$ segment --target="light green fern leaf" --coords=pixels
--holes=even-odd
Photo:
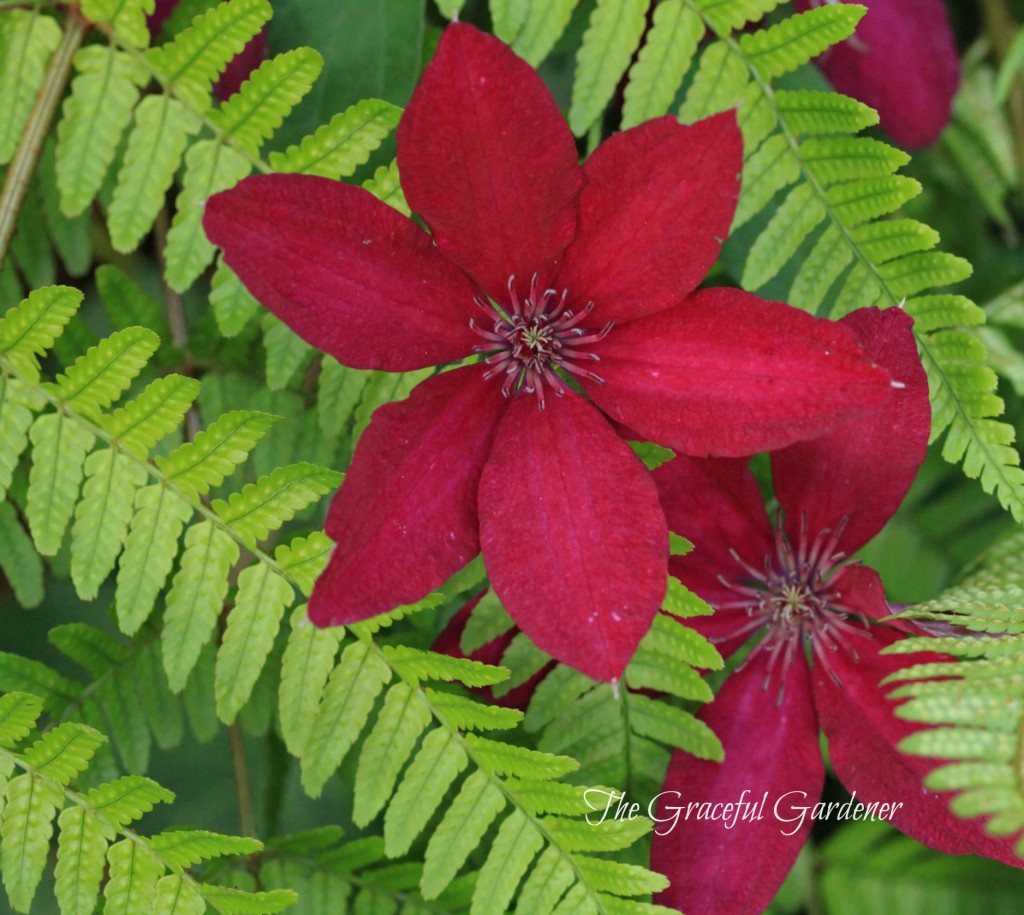
[[[158,880],[164,872],[164,866],[141,844],[127,838],[114,843],[110,848],[107,855],[109,867],[108,879],[104,887],[104,915],[152,915],[159,910],[154,908]]]
[[[67,408],[93,419],[118,399],[148,362],[159,345],[159,339],[153,331],[143,327],[134,327],[118,331],[102,340],[83,355],[52,384],[43,386]]]
[[[160,80],[199,113],[205,113],[210,107],[212,85],[228,64],[260,30],[272,16],[269,0],[229,0],[214,7],[194,19],[190,27],[177,35],[173,41],[147,51],[147,59]]]
[[[472,611],[460,637],[460,648],[464,654],[469,655],[489,642],[511,630],[515,625],[514,621],[504,608],[494,591],[489,588],[482,596]]]
[[[0,567],[20,605],[27,608],[36,607],[42,602],[44,595],[43,565],[30,538],[22,526],[13,505],[9,502],[0,502]]]
[[[162,636],[162,650],[164,666],[172,692],[180,693],[197,661],[202,648],[210,639],[224,603],[228,588],[228,573],[239,557],[238,546],[229,535],[209,521],[202,521],[189,528],[185,536],[185,547],[180,566],[167,597]]]
[[[68,784],[85,769],[96,750],[106,741],[105,737],[90,727],[73,722],[64,722],[43,734],[24,753],[24,762],[38,775],[44,776],[63,786]]]
[[[281,664],[281,683],[278,696],[278,712],[282,737],[291,753],[298,758],[308,741],[322,693],[334,664],[340,640],[340,633],[334,628],[320,629],[308,619],[307,606],[303,603],[292,612],[291,631]]]
[[[156,458],[156,464],[172,483],[191,495],[205,495],[211,487],[220,485],[248,455],[269,429],[280,418],[263,413],[239,410],[224,414],[210,426],[198,434],[194,441],[181,445],[168,456]]]
[[[224,500],[214,500],[211,506],[221,519],[250,549],[301,511],[338,487],[344,475],[307,462],[279,468]]]
[[[178,868],[188,868],[200,863],[214,858],[226,856],[254,854],[262,849],[262,844],[257,839],[219,834],[204,830],[195,830],[173,829],[154,835],[151,839],[151,846],[170,866]]]
[[[199,392],[199,381],[180,375],[172,374],[157,379],[149,384],[140,395],[114,412],[100,416],[99,421],[117,445],[123,448],[138,458],[145,458],[156,443],[178,429]]]
[[[478,730],[504,730],[516,727],[523,718],[523,713],[515,709],[489,705],[449,692],[443,692],[427,688],[423,690],[434,712],[453,730],[461,731]]]
[[[360,641],[351,644],[345,649],[339,663],[330,676],[308,743],[302,755],[302,786],[309,796],[318,798],[326,781],[340,764],[366,724],[369,713],[381,689],[391,678],[392,672],[372,647]]]
[[[149,43],[149,32],[146,17],[154,12],[156,0],[82,0],[82,14],[92,22],[111,25],[116,36],[122,41],[136,48],[145,48]]]
[[[553,911],[565,892],[576,881],[576,875],[568,858],[560,849],[554,846],[549,846],[542,853],[528,874],[516,904],[525,911],[541,913],[549,913]]]
[[[695,6],[708,21],[715,33],[721,36],[742,28],[749,23],[757,22],[779,5],[782,0],[693,0]]]
[[[347,426],[361,397],[367,378],[367,373],[341,365],[333,357],[325,356],[322,361],[318,384],[317,406],[319,427],[329,438],[337,438]]]
[[[160,482],[140,489],[136,497],[135,511],[120,561],[115,599],[119,627],[126,635],[133,635],[150,615],[177,554],[179,537],[183,526],[193,512],[193,507],[181,499]]]
[[[332,541],[324,534],[318,531],[304,537],[293,538],[289,543],[278,546],[275,552],[275,560],[279,565],[298,586],[304,595],[308,597],[315,581],[326,564],[333,547]]]
[[[15,379],[0,372],[0,503],[4,500],[20,456],[28,445],[28,432],[33,420],[33,413],[24,402],[27,392]]]
[[[796,273],[789,295],[789,302],[794,305],[814,312],[819,303],[824,300],[830,288],[852,261],[854,256],[841,228],[836,223],[827,226],[816,242],[813,248]]]
[[[62,915],[91,915],[95,908],[106,863],[107,843],[114,834],[101,819],[89,815],[84,808],[75,806],[64,810],[58,818],[59,835],[55,873],[55,893]]]
[[[139,97],[139,87],[148,81],[149,71],[132,57],[104,45],[90,45],[79,50],[75,56],[75,65],[79,73],[72,82],[71,92],[64,104],[62,118],[58,127],[58,142],[56,152],[56,174],[62,210],[66,216],[76,216],[87,208],[100,190]]]
[[[827,4],[787,18],[773,26],[742,35],[739,40],[740,49],[765,81],[771,80],[802,66],[829,47],[851,36],[867,10],[861,6],[842,4]]]
[[[502,41],[507,44],[512,45],[526,19],[529,9],[529,0],[489,0],[489,6],[494,34]]]
[[[584,852],[610,852],[623,850],[651,831],[653,823],[645,817],[614,819],[604,819],[599,822],[591,822],[585,819],[558,817],[549,817],[544,820],[545,829],[551,834],[562,849],[571,853]],[[620,794],[617,790],[609,793],[608,789],[591,789],[584,792],[589,801],[590,812],[603,811],[604,805],[619,798]]]
[[[878,123],[878,114],[867,105],[854,99],[836,93],[813,90],[779,90],[774,94],[779,113],[792,132],[803,136],[834,133],[854,133]]]
[[[215,683],[215,693],[218,715],[225,723],[230,724],[249,697],[274,642],[284,613],[294,599],[292,585],[268,565],[262,563],[245,569],[239,574],[239,587],[234,607],[228,616],[227,624],[217,656]]]
[[[646,24],[647,0],[598,0],[579,50],[568,119],[572,131],[577,135],[584,135],[609,102],[638,45]]]
[[[515,52],[533,66],[537,67],[547,56],[564,31],[579,0],[524,0],[526,11],[512,47]]]
[[[620,896],[635,896],[656,893],[667,888],[669,884],[668,878],[642,867],[609,860],[585,856],[576,859],[583,878],[591,889]]]
[[[44,871],[53,830],[53,819],[58,809],[63,805],[64,797],[59,787],[30,773],[26,773],[13,778],[7,785],[3,821],[0,827],[0,872],[12,909],[21,912],[29,912],[36,889]]]
[[[290,889],[278,889],[267,891],[252,892],[211,884],[205,884],[200,886],[200,892],[206,903],[225,915],[272,915],[290,908],[298,901],[298,894]]]
[[[32,731],[43,709],[42,700],[36,696],[24,693],[8,693],[0,697],[0,748],[13,748]]]
[[[815,179],[822,185],[860,178],[880,177],[891,174],[910,161],[909,155],[885,143],[868,138],[858,137],[815,137],[804,141],[800,146],[799,155]]]
[[[749,83],[749,74],[746,66],[724,41],[715,41],[702,52],[698,68],[678,114],[683,123],[690,124],[735,107],[743,99]]]
[[[160,877],[157,881],[153,905],[154,911],[159,912],[165,912],[169,915],[203,915],[207,910],[206,902],[196,887],[181,875],[173,874]]]
[[[468,758],[451,731],[445,728],[435,728],[429,732],[406,771],[388,806],[384,821],[385,850],[390,858],[405,854],[439,808],[445,794],[468,763]]]
[[[94,599],[102,583],[113,569],[126,537],[133,512],[136,490],[146,482],[146,474],[141,466],[126,456],[108,448],[91,453],[84,464],[86,477],[81,499],[76,507],[71,539],[71,575],[79,596],[84,600]]]
[[[431,710],[417,690],[413,691],[406,683],[398,683],[389,690],[373,727],[365,741],[360,755],[355,778],[353,820],[358,827],[365,828],[381,810],[392,793],[400,771],[411,754],[420,735],[431,721]]]
[[[484,664],[467,658],[458,658],[401,645],[384,646],[382,651],[387,662],[403,679],[420,681],[425,680],[457,681],[469,687],[492,686],[506,679],[509,674],[507,669]]]
[[[190,136],[200,128],[200,122],[194,113],[172,96],[160,94],[145,97],[135,110],[135,122],[130,134],[108,212],[108,227],[112,244],[117,252],[128,253],[133,252],[153,225],[180,163]]]
[[[764,209],[777,192],[797,181],[800,176],[799,160],[793,156],[785,136],[778,134],[767,139],[750,157],[744,167],[741,191],[733,221],[731,231],[735,231],[752,217]]]
[[[213,194],[233,186],[250,172],[251,164],[242,155],[225,144],[211,140],[202,140],[189,148],[185,158],[185,172],[181,190],[176,200],[176,211],[164,250],[167,283],[178,292],[185,291],[214,258],[215,248],[207,239],[202,228],[203,203]],[[267,0],[253,0],[265,4]],[[238,4],[244,0],[231,0]],[[220,9],[232,4],[224,4]]]
[[[352,175],[358,167],[366,162],[371,154],[397,125],[401,110],[388,102],[376,99],[364,99],[334,117],[330,122],[283,152],[272,152],[269,157],[270,165],[278,172],[299,172],[338,179]]]
[[[515,810],[503,821],[484,864],[478,876],[472,902],[471,915],[503,915],[512,899],[518,885],[534,859],[544,846],[544,838],[541,832],[521,810]]]
[[[257,156],[264,142],[271,137],[298,102],[309,92],[323,67],[323,58],[311,48],[296,48],[266,61],[250,75],[239,91],[232,95],[220,109],[210,113],[210,117],[215,126],[231,137],[231,141],[250,156]]]
[[[400,183],[397,162],[393,160],[388,166],[381,166],[376,169],[372,178],[365,181],[363,187],[383,202],[407,216],[411,216],[411,210],[404,196]]]
[[[6,9],[0,12],[0,165],[6,165],[13,156],[37,92],[43,80],[48,58],[61,42],[61,28],[55,20],[37,10]]]
[[[698,758],[719,761],[724,757],[724,751],[718,738],[708,726],[688,712],[664,702],[651,699],[643,695],[635,695],[630,698],[630,724],[636,733],[664,744],[682,749]]]
[[[465,746],[482,772],[489,774],[536,780],[557,779],[579,768],[579,763],[571,758],[496,741],[473,734],[467,734],[464,739]]]
[[[39,365],[38,358],[47,352],[81,304],[83,295],[78,289],[62,286],[53,286],[33,291],[28,297],[0,318],[0,360],[31,382],[39,380]]]
[[[295,374],[313,351],[312,347],[272,313],[265,313],[263,321],[267,387],[271,390],[283,390]]]
[[[698,45],[705,32],[700,16],[682,0],[664,0],[655,6],[652,25],[636,61],[629,71],[629,79],[625,89],[621,128],[626,129],[653,117],[661,116],[667,112],[690,66]]]
[[[237,336],[253,316],[259,311],[261,306],[248,291],[237,276],[223,261],[219,261],[212,280],[212,290],[210,296],[210,301],[217,324],[223,336],[228,337]]]
[[[55,555],[59,548],[76,503],[82,478],[84,461],[95,440],[92,433],[61,412],[47,414],[37,417],[29,432],[33,447],[26,513],[34,542],[42,555]]]
[[[494,782],[481,770],[469,776],[446,812],[427,846],[420,886],[424,899],[435,899],[451,881],[481,840],[490,825],[506,805],[506,798]]]
[[[751,248],[746,261],[742,282],[745,288],[758,289],[775,276],[796,252],[800,245],[826,217],[825,206],[811,184],[799,184],[789,192],[763,232],[758,237]]]

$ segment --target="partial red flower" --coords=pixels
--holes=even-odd
[[[868,9],[853,37],[827,51],[817,62],[836,90],[868,104],[879,113],[880,125],[897,143],[910,148],[924,147],[934,142],[950,120],[953,98],[959,86],[960,75],[958,55],[944,0],[855,0]],[[798,11],[841,0],[794,0]]]
[[[232,59],[214,87],[214,94],[219,100],[224,101],[237,91],[253,71],[259,67],[261,63],[267,59],[267,35],[265,27],[246,44],[242,51]],[[159,33],[165,22],[179,4],[181,0],[156,0],[154,11],[146,18],[150,34],[154,39]]]
[[[874,622],[890,614],[878,574],[848,558],[882,528],[901,502],[925,454],[930,424],[928,387],[911,331],[912,320],[899,309],[862,309],[842,319],[900,386],[890,403],[815,440],[796,444],[771,454],[772,478],[784,519],[773,530],[760,489],[744,460],[676,458],[654,472],[670,527],[697,544],[691,555],[672,561],[672,573],[717,609],[711,619],[688,621],[729,655],[754,635],[760,640],[701,716],[722,739],[726,758],[721,765],[676,752],[665,780],[666,803],[759,801],[768,792],[764,819],[738,823],[680,818],[675,829],[654,839],[651,865],[673,882],[659,900],[691,914],[736,915],[763,911],[785,879],[810,831],[812,818],[786,825],[773,816],[773,804],[813,806],[820,799],[825,774],[819,746],[819,727],[828,737],[830,758],[837,778],[863,803],[903,803],[888,820],[906,834],[944,852],[982,854],[1018,865],[1010,844],[986,836],[977,824],[953,817],[944,798],[924,788],[921,781],[935,762],[900,754],[895,745],[919,726],[897,719],[879,681],[907,663],[879,651],[900,637],[896,631]]]
[[[656,119],[610,138],[580,167],[573,137],[538,74],[500,42],[466,24],[449,26],[398,127],[398,162],[407,199],[432,234],[359,188],[309,175],[258,175],[207,201],[205,229],[256,298],[310,342],[351,367],[401,372],[484,354],[484,362],[452,369],[423,381],[406,400],[379,409],[360,441],[343,486],[331,505],[326,530],[338,545],[311,598],[310,615],[320,625],[350,623],[422,598],[482,550],[491,584],[508,611],[539,648],[599,680],[618,678],[657,611],[666,587],[668,542],[665,520],[650,474],[608,420],[677,451],[694,454],[744,455],[817,435],[852,413],[886,402],[891,393],[889,375],[867,358],[849,329],[731,288],[693,291],[718,254],[736,205],[743,144],[731,112],[685,128],[673,117]]]

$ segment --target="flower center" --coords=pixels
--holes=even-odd
[[[748,659],[763,650],[773,655],[769,677],[786,671],[804,645],[808,645],[819,663],[823,664],[837,683],[828,655],[843,646],[856,658],[856,652],[847,642],[847,636],[871,637],[865,621],[857,611],[842,603],[842,592],[835,587],[835,580],[845,566],[846,554],[837,549],[845,519],[833,530],[825,529],[811,539],[803,523],[795,546],[777,518],[773,552],[766,555],[761,569],[749,564],[734,550],[729,551],[743,572],[735,581],[725,576],[719,576],[721,582],[736,595],[736,599],[719,605],[719,610],[744,610],[749,620],[729,636],[745,635],[763,628],[765,637],[752,651]],[[851,616],[858,618],[864,625],[857,625],[850,621]]]
[[[558,397],[565,393],[565,381],[558,371],[604,383],[603,379],[580,363],[599,362],[600,357],[588,349],[610,331],[613,322],[608,322],[599,332],[593,332],[579,325],[593,312],[594,303],[589,301],[579,313],[565,307],[569,290],[540,289],[536,273],[532,279],[528,296],[520,298],[515,289],[515,276],[510,277],[508,284],[509,300],[507,310],[502,310],[479,295],[474,301],[487,314],[489,329],[477,325],[475,319],[470,319],[470,327],[487,342],[474,347],[474,352],[490,354],[483,360],[488,367],[483,377],[489,379],[500,375],[504,376],[502,392],[507,397],[520,390],[537,395],[539,409],[545,408],[545,386],[550,387]]]

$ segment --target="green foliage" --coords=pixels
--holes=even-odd
[[[61,41],[61,29],[56,21],[36,8],[31,10],[7,9],[0,12],[0,165],[7,164],[12,158],[37,92],[43,80],[47,60]]]
[[[277,913],[295,901],[295,894],[287,890],[253,893],[232,892],[233,904],[225,904],[223,888],[199,883],[193,873],[181,870],[218,856],[251,854],[262,847],[258,841],[202,832],[177,831],[146,837],[129,827],[157,804],[174,801],[173,794],[148,778],[127,775],[80,792],[73,787],[106,739],[91,727],[67,721],[43,733],[22,750],[17,747],[30,737],[43,706],[39,698],[19,692],[0,696],[0,765],[9,773],[19,769],[21,773],[5,781],[0,829],[0,862],[10,905],[15,911],[28,913],[44,870],[56,816],[58,829],[55,893],[62,915],[93,912],[105,877],[106,911],[138,911],[141,905],[158,915],[181,910],[161,892],[162,881],[174,882],[179,906],[182,893],[198,900],[198,911],[204,911],[207,901],[221,912]]]
[[[961,581],[932,600],[914,606],[908,614],[921,621],[922,626],[936,636],[904,639],[889,649],[887,653],[910,654],[924,650],[952,655],[954,660],[917,663],[889,679],[906,682],[891,693],[891,698],[908,700],[895,709],[897,716],[932,725],[906,738],[900,746],[904,751],[948,760],[930,773],[925,783],[936,790],[959,792],[951,801],[951,809],[960,816],[987,816],[986,829],[997,835],[1017,838],[1017,853],[1024,855],[1024,793],[1020,784],[1021,748],[1015,737],[1024,722],[1024,706],[1020,699],[1024,675],[1024,616],[1020,610],[1024,584],[1024,536],[1016,534],[991,549]],[[979,633],[982,638],[962,638],[964,632]]]

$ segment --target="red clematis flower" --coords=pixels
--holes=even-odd
[[[819,59],[818,64],[836,90],[866,103],[878,112],[881,126],[897,143],[910,148],[924,147],[935,141],[950,119],[953,98],[959,85],[960,71],[956,46],[944,0],[855,0],[868,9],[853,37],[829,50]],[[796,9],[801,12],[834,0],[795,0]]]
[[[899,637],[893,629],[864,622],[890,615],[878,574],[846,559],[876,534],[897,508],[924,458],[930,425],[928,387],[911,332],[911,319],[900,310],[860,309],[842,320],[857,333],[868,352],[902,385],[888,404],[813,441],[796,444],[771,455],[773,483],[786,520],[774,532],[763,507],[763,495],[744,461],[678,457],[654,472],[670,527],[696,542],[696,551],[673,562],[673,573],[717,609],[711,619],[689,621],[729,654],[756,632],[762,639],[701,716],[722,739],[726,759],[719,765],[676,752],[665,779],[666,803],[759,801],[768,793],[762,820],[736,822],[683,819],[653,841],[652,866],[673,881],[660,900],[694,915],[760,912],[767,906],[791,868],[811,829],[811,817],[798,821],[792,809],[818,803],[824,780],[818,728],[828,736],[831,763],[840,781],[864,803],[903,803],[887,820],[907,834],[943,852],[983,854],[1018,865],[1010,844],[987,836],[976,824],[953,817],[944,799],[920,784],[934,763],[899,753],[895,745],[919,726],[896,718],[879,682],[907,662],[878,652]],[[780,803],[782,822],[772,814],[775,803]]]
[[[230,265],[260,301],[311,343],[353,368],[406,371],[486,353],[485,362],[448,370],[421,383],[407,400],[378,409],[357,448],[345,482],[330,508],[326,530],[338,544],[310,599],[310,617],[321,626],[352,622],[422,598],[482,550],[492,586],[517,623],[541,649],[599,680],[618,677],[661,604],[667,577],[668,533],[652,479],[608,418],[670,448],[692,454],[744,455],[820,434],[849,414],[888,400],[890,376],[867,358],[849,329],[734,289],[693,291],[716,257],[735,210],[742,141],[731,112],[686,128],[668,116],[611,137],[580,168],[574,139],[538,74],[497,40],[464,23],[448,27],[398,127],[398,161],[407,198],[432,234],[359,188],[309,175],[258,175],[207,201],[204,225]]]

